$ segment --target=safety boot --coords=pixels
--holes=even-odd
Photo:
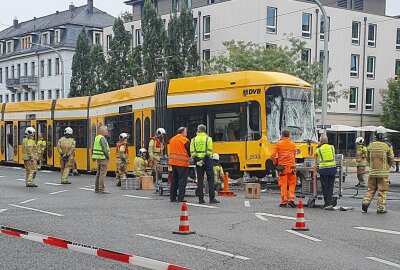
[[[387,213],[387,210],[377,210],[377,214],[383,214]]]
[[[117,181],[116,183],[116,187],[117,185],[118,187],[121,186],[121,181]]]
[[[199,204],[204,204],[205,203],[204,199],[199,199]]]
[[[61,182],[61,184],[70,184],[72,183],[68,181],[65,181]]]
[[[210,204],[213,204],[220,203],[220,201],[216,199],[214,199],[210,201]]]
[[[279,206],[279,207],[286,208],[287,204],[285,203],[281,203]]]
[[[38,187],[38,185],[34,183],[30,184],[26,184],[26,187]]]
[[[294,201],[289,201],[288,204],[290,207],[294,208],[298,207],[297,206]]]
[[[369,205],[370,204],[362,204],[362,211],[366,213],[367,213]]]

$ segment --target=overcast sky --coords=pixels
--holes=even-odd
[[[0,9],[0,30],[12,25],[12,21],[16,16],[20,22],[32,19],[35,17],[40,17],[59,11],[66,10],[71,2],[71,0],[2,0],[2,5]],[[129,10],[129,7],[124,4],[124,0],[93,0],[96,7],[114,16],[118,16],[122,11]],[[400,0],[387,0],[387,15],[400,15]],[[87,0],[74,0],[73,3],[77,6],[83,5],[87,3]],[[242,0],[246,2],[250,0]]]

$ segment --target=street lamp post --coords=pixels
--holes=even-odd
[[[29,44],[35,45],[50,49],[51,50],[55,52],[58,56],[60,60],[61,64],[61,89],[62,95],[65,99],[65,83],[64,66],[64,61],[62,56],[59,52],[58,50],[53,47],[48,45],[42,44],[37,43],[29,42]]]
[[[328,82],[327,84],[328,76],[328,37],[329,22],[327,14],[320,0],[314,0],[317,4],[321,10],[324,18],[324,49],[323,70],[323,79],[322,100],[322,121],[323,129],[325,129],[325,127],[327,119],[327,112],[328,90]]]

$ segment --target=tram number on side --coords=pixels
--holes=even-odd
[[[260,155],[258,154],[253,154],[255,155],[250,155],[249,158],[251,160],[259,160],[260,159]]]

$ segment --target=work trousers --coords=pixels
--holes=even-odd
[[[24,165],[26,172],[26,178],[25,176],[26,185],[30,185],[34,184],[34,180],[36,176],[37,165],[37,161],[35,160],[26,160],[24,161]]]
[[[278,183],[280,188],[281,194],[281,203],[283,204],[287,204],[289,200],[294,202],[296,198],[295,194],[296,184],[297,183],[296,174],[291,170],[289,170],[285,169],[284,171],[279,174],[279,178]]]
[[[173,181],[172,179],[170,198],[171,200],[175,200],[178,195],[178,200],[181,201],[184,199],[185,195],[186,188],[189,170],[189,168],[187,167],[177,166],[173,165],[172,167]]]
[[[211,160],[207,160],[202,166],[196,166],[197,178],[197,194],[199,198],[199,200],[204,200],[204,194],[203,190],[204,182],[204,175],[206,172],[209,191],[209,197],[210,201],[214,201],[215,197],[214,174],[212,161]]]
[[[389,189],[389,181],[388,177],[377,177],[369,176],[368,183],[368,190],[365,195],[363,200],[363,204],[365,204],[369,205],[371,202],[376,192],[377,191],[378,191],[378,195],[377,208],[378,211],[382,211],[386,210],[386,206],[388,193]]]
[[[320,175],[320,180],[323,194],[325,207],[333,204],[333,194],[335,178],[335,175]]]
[[[357,176],[359,183],[360,184],[364,185],[365,183],[364,177],[365,173],[365,166],[357,166]]]
[[[43,164],[43,153],[39,152],[38,151],[38,156],[37,169],[40,170]]]
[[[68,181],[68,176],[73,165],[72,163],[73,159],[71,158],[67,158],[69,159],[63,160],[61,157],[60,160],[60,168],[61,178],[61,182],[64,183]]]
[[[95,185],[95,191],[102,192],[103,192],[105,188],[104,184],[105,178],[107,174],[109,162],[109,160],[97,160],[97,171]]]
[[[121,179],[127,177],[127,169],[128,163],[126,161],[119,159],[117,159],[117,164],[116,177],[116,181],[117,183],[121,183]]]

